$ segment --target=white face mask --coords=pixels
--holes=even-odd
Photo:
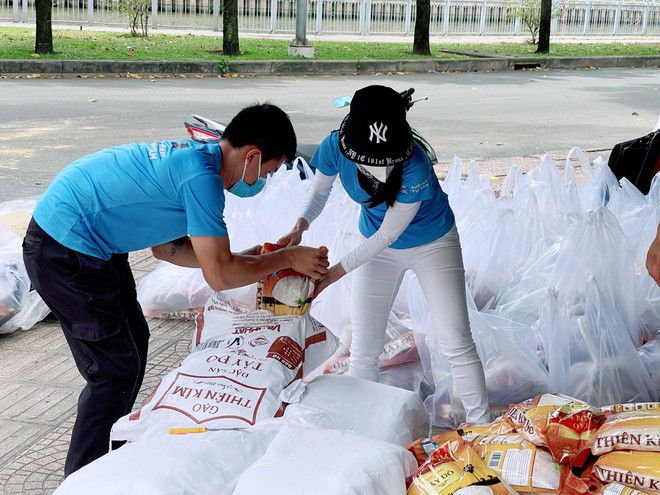
[[[359,170],[364,174],[368,176],[381,183],[385,183],[388,177],[394,168],[394,166],[377,167],[375,166],[368,166],[360,164],[356,164]]]

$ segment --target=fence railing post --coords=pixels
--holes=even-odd
[[[321,34],[322,27],[323,5],[323,0],[317,0],[316,13],[316,31],[314,31],[318,34]]]
[[[28,22],[28,0],[23,0],[22,5],[22,22]]]
[[[520,16],[518,15],[517,14],[514,20],[514,35],[517,36],[520,34],[521,20]],[[518,0],[516,7],[518,10],[521,6],[521,4],[520,0]]]
[[[278,4],[277,0],[271,0],[271,11],[270,28],[270,32],[272,33],[276,32],[277,24]]]
[[[158,27],[158,0],[152,0],[151,5],[151,18],[152,22],[151,23],[152,29],[157,29]]]
[[[219,22],[220,0],[213,0],[213,30],[215,31],[219,31],[220,29]]]
[[[404,35],[406,36],[410,34],[411,33],[412,7],[412,0],[407,0],[406,5],[405,11],[404,30]]]
[[[89,26],[93,25],[94,21],[94,0],[87,0],[86,6],[87,8],[87,20]]]
[[[644,5],[644,8],[642,20],[642,26],[641,33],[642,35],[646,35],[648,26],[649,6],[649,2],[647,0]]]
[[[362,35],[369,35],[371,12],[371,0],[361,0],[360,7],[359,32]]]
[[[621,0],[619,0],[619,1],[616,6],[614,23],[613,30],[613,35],[617,35],[618,33],[620,20],[621,12]]]
[[[590,19],[591,15],[591,0],[588,0],[585,10],[584,22],[583,29],[583,35],[587,35],[589,30]]]
[[[486,26],[486,4],[487,0],[483,0],[481,8],[480,23],[479,32],[480,36],[485,34]]]
[[[451,0],[446,0],[445,6],[445,10],[443,18],[443,34],[445,35],[449,34],[449,26],[451,2]]]

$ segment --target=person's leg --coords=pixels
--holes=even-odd
[[[149,328],[142,309],[137,298],[136,284],[129,263],[123,259],[117,269],[121,276],[120,299],[120,303],[127,320],[129,332],[135,344],[140,361],[140,366],[136,380],[130,406],[132,408],[142,385],[145,374],[150,334]]]
[[[132,308],[130,318],[124,310],[125,300],[131,298],[130,290],[125,297],[122,291],[123,285],[130,285],[133,279],[126,279],[127,256],[116,257],[107,262],[69,250],[55,241],[32,222],[24,240],[24,259],[29,276],[34,287],[59,321],[79,371],[87,383],[79,397],[77,416],[65,465],[65,476],[70,474],[109,451],[109,431],[116,420],[130,412],[142,378],[148,333],[146,326],[135,322],[139,320]]]
[[[482,424],[490,421],[491,417],[488,401],[483,366],[480,359],[471,333],[466,301],[465,275],[458,233],[455,227],[440,239],[424,246],[407,250],[411,252],[407,258],[410,266],[417,276],[426,299],[436,331],[427,336],[429,349],[441,349],[451,367],[454,384],[467,414],[467,421],[474,424]]]
[[[351,314],[352,335],[349,364],[349,375],[373,381],[378,381],[378,358],[382,354],[391,307],[399,289],[405,270],[402,266],[395,251],[387,248],[375,258],[356,269],[353,273],[353,280],[351,292],[352,303]]]

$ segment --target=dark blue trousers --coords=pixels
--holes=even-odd
[[[131,412],[144,376],[148,347],[149,329],[137,299],[135,281],[128,262],[128,254],[116,255],[106,261],[68,249],[53,239],[32,219],[23,242],[23,257],[32,285],[58,319],[79,371],[87,382],[79,397],[77,414],[65,466],[65,477],[108,452],[111,426],[122,416]]]

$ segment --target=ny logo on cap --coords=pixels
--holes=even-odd
[[[375,123],[369,125],[370,133],[369,141],[373,141],[374,136],[376,140],[376,144],[380,144],[381,140],[386,143],[387,139],[385,135],[387,130],[387,126],[383,123]]]

